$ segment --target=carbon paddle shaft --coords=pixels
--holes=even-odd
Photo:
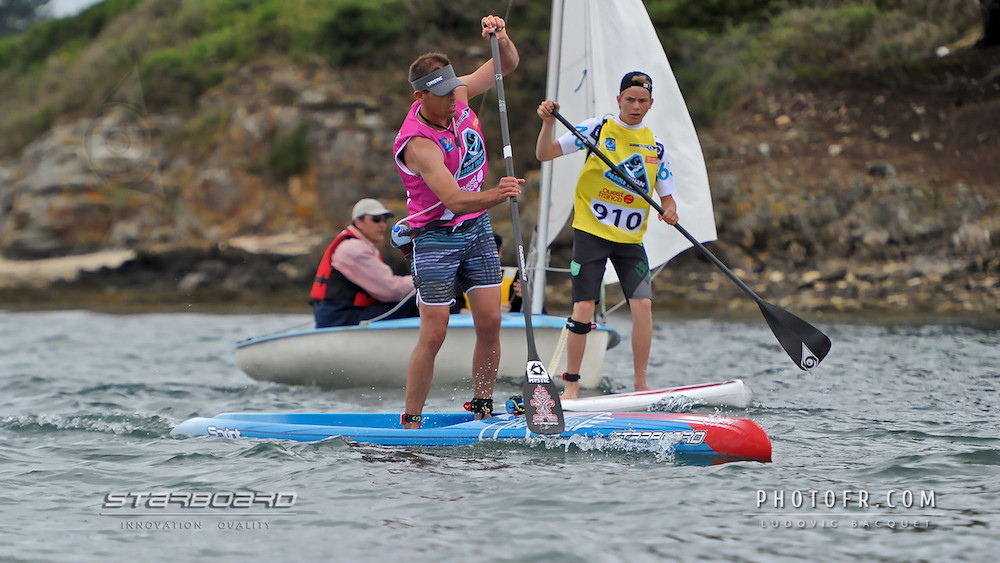
[[[762,299],[699,241],[678,223],[674,227],[706,257],[757,303],[766,321],[782,347],[800,369],[806,370],[818,365],[827,354],[832,346],[830,339],[820,331],[805,321],[778,307]],[[553,110],[552,115],[572,132],[589,150],[595,154],[628,185],[631,190],[639,195],[661,215],[664,211],[661,205],[642,189],[633,179],[614,163],[557,111]]]
[[[522,391],[523,403],[528,429],[537,434],[561,434],[565,426],[564,416],[558,391],[537,352],[531,319],[531,297],[524,253],[517,198],[511,196],[510,203],[515,243],[517,253],[522,293],[522,311],[524,315],[527,342],[528,358]],[[515,176],[511,149],[503,80],[498,42],[495,32],[491,32],[490,39],[493,64],[496,82],[506,175],[510,177]]]

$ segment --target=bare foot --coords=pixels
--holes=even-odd
[[[634,381],[634,387],[635,391],[646,391],[650,389],[647,384],[645,375],[644,374],[640,376],[635,376]]]
[[[564,391],[560,396],[561,400],[562,399],[574,400],[578,398],[579,390],[580,387],[579,382],[566,382]]]

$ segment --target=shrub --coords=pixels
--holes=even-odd
[[[307,136],[309,123],[304,119],[291,131],[277,138],[271,148],[268,160],[268,168],[276,178],[284,180],[301,173],[306,170],[309,163]]]
[[[779,12],[785,3],[781,0],[660,0],[645,2],[650,18],[658,29],[689,29],[705,30],[715,33],[720,33],[731,27],[744,23],[766,21]]]
[[[321,53],[331,66],[351,65],[361,61],[370,62],[373,55],[402,38],[408,24],[404,3],[398,0],[385,0],[377,2],[372,0],[344,0],[320,23],[316,45],[317,52]]]
[[[140,64],[140,70],[148,101],[152,104],[160,104],[164,106],[190,106],[208,89],[222,82],[228,68],[240,65],[252,57],[255,51],[245,43],[238,31],[232,28],[225,28],[182,45],[159,50],[147,55]]]

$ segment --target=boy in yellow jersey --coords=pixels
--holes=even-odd
[[[566,324],[570,332],[567,342],[567,372],[562,376],[566,382],[563,399],[578,398],[580,368],[606,265],[609,258],[615,268],[633,316],[632,342],[635,391],[648,390],[646,378],[652,334],[651,283],[648,259],[641,242],[651,207],[595,155],[589,153],[577,182],[574,209],[574,243],[571,267],[573,311]],[[664,213],[657,218],[672,225],[678,221],[673,195],[675,187],[664,145],[642,122],[653,103],[651,78],[643,72],[630,72],[623,77],[617,98],[619,114],[603,118],[591,118],[576,126],[604,154],[631,175],[633,180],[649,194],[655,185]],[[553,141],[554,110],[558,110],[558,103],[545,99],[536,110],[543,123],[536,143],[536,157],[542,162],[586,148],[570,131]]]

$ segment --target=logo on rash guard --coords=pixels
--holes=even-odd
[[[451,138],[444,136],[439,138],[439,142],[445,152],[448,153],[452,152],[456,148]]]
[[[637,152],[619,164],[619,167],[623,169],[630,177],[645,193],[649,192],[649,186],[647,178],[645,165],[642,157]],[[612,170],[608,170],[604,175],[608,180],[625,189],[632,191],[631,187],[619,177],[617,173]]]
[[[465,155],[460,166],[457,178],[462,179],[472,174],[483,166],[486,160],[486,154],[484,141],[477,131],[473,129],[467,129],[462,132],[462,141],[465,151]]]
[[[484,174],[482,170],[478,170],[480,171],[473,177],[469,178],[467,182],[459,186],[461,190],[466,191],[474,192],[479,191],[483,183],[484,179]]]

